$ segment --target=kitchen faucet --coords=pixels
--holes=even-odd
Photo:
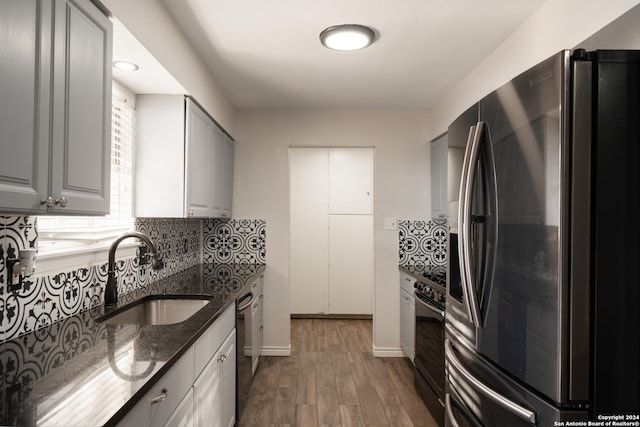
[[[116,280],[115,253],[117,248],[120,243],[127,238],[131,237],[138,238],[146,244],[149,250],[151,259],[151,265],[154,270],[159,270],[163,268],[164,264],[155,246],[151,241],[148,236],[139,232],[127,232],[117,237],[110,246],[108,257],[108,274],[105,292],[105,307],[117,306],[117,278]]]

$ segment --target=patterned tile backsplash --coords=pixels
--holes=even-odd
[[[264,264],[266,257],[266,223],[262,220],[241,219],[237,220],[205,220],[203,226],[203,263],[221,263],[248,264]]]
[[[0,342],[34,331],[103,303],[103,295],[107,272],[107,264],[79,265],[76,269],[49,275],[34,275],[24,279],[20,290],[7,290],[6,258],[16,258],[17,249],[37,248],[37,217],[13,216],[0,216],[0,319]],[[251,264],[265,263],[265,222],[261,220],[216,220],[147,218],[136,218],[135,229],[148,235],[157,247],[165,263],[164,269],[155,272],[147,265],[139,266],[137,256],[118,261],[118,294],[124,295],[200,263],[235,263],[243,265],[245,269],[251,269]]]
[[[446,223],[440,223],[429,220],[398,220],[399,244],[399,264],[413,267],[418,270],[423,270],[433,266],[442,267],[446,267],[447,257],[447,228]]]

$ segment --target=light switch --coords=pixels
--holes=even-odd
[[[385,218],[385,230],[396,230],[397,228],[397,219],[395,218]]]

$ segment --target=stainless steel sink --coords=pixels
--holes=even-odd
[[[180,323],[186,320],[197,312],[209,303],[209,299],[205,297],[179,297],[164,296],[160,297],[156,296],[152,296],[144,298],[130,305],[97,319],[100,323],[112,324],[164,325]]]

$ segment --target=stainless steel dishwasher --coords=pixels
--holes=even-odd
[[[236,324],[237,342],[236,385],[236,401],[236,419],[239,423],[252,381],[252,348],[251,350],[252,336],[257,332],[252,330],[251,311],[251,307],[255,300],[253,292],[249,291],[236,299]]]

